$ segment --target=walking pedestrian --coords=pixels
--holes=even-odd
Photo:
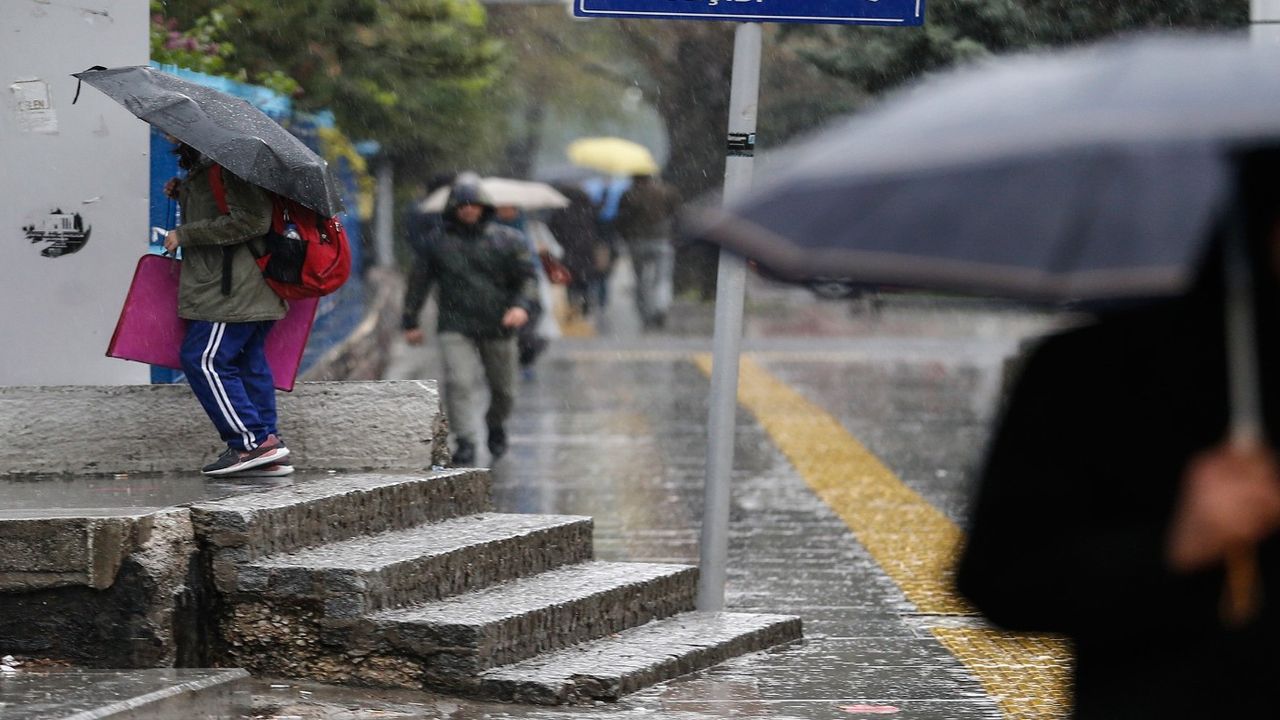
[[[1223,245],[1234,239],[1221,232],[1193,291],[1186,297],[1103,316],[1098,323],[1048,339],[1028,358],[988,454],[966,547],[958,568],[958,589],[996,624],[1014,630],[1061,633],[1070,637],[1075,651],[1074,718],[1266,717],[1275,712],[1271,684],[1280,672],[1280,485],[1276,448],[1280,443],[1280,244],[1274,189],[1280,173],[1251,174],[1248,227],[1265,229],[1251,238],[1257,326],[1259,330],[1260,402],[1266,426],[1259,439],[1228,439],[1228,354],[1225,348]],[[1247,571],[1259,569],[1255,596],[1247,582],[1223,592],[1231,559]]]
[[[595,208],[586,192],[574,186],[563,185],[556,188],[569,200],[569,205],[552,213],[548,219],[548,227],[563,250],[563,262],[571,274],[567,295],[571,312],[583,317],[587,316],[602,304],[604,279],[611,265],[610,251],[599,233]]]
[[[476,422],[479,377],[482,373],[491,397],[485,416],[488,449],[495,459],[507,452],[508,440],[504,424],[513,409],[517,366],[516,332],[528,322],[538,303],[534,263],[519,232],[492,222],[495,209],[478,184],[459,182],[453,186],[443,216],[443,224],[432,231],[422,253],[417,256],[407,285],[402,323],[405,340],[412,345],[422,344],[426,336],[419,326],[419,315],[433,285],[438,285],[438,336],[444,368],[446,413],[456,438],[453,465],[464,466],[475,463],[478,432]]]
[[[645,329],[659,329],[665,326],[673,295],[674,249],[672,243],[674,219],[679,211],[681,200],[677,190],[652,175],[637,175],[632,177],[632,184],[620,198],[615,226],[630,254],[636,278],[636,295],[637,309]]]
[[[279,437],[274,383],[263,345],[272,323],[286,315],[287,305],[266,283],[249,247],[267,233],[272,217],[272,203],[266,192],[225,170],[221,172],[227,212],[220,211],[209,177],[213,162],[186,143],[179,143],[175,151],[186,178],[167,182],[166,193],[178,200],[184,223],[167,233],[164,243],[165,252],[182,251],[177,314],[189,322],[179,356],[188,382],[228,449],[201,470],[206,475],[248,474],[272,476],[291,474],[293,466],[283,463],[290,451]]]
[[[602,309],[607,307],[609,298],[609,285],[612,273],[621,252],[621,242],[616,227],[618,207],[621,197],[631,185],[632,177],[615,175],[607,178],[595,177],[584,181],[581,186],[595,209],[596,230],[601,242],[599,260],[602,270],[601,280],[597,287],[598,294],[596,298],[598,307]]]

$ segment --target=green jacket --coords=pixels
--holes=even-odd
[[[475,338],[499,338],[513,335],[516,330],[502,327],[501,318],[510,307],[521,307],[532,314],[538,303],[536,277],[531,254],[518,231],[488,222],[493,208],[486,208],[485,217],[477,224],[468,226],[455,222],[448,212],[445,225],[431,231],[408,279],[403,320],[404,329],[418,328],[418,317],[432,286],[438,285],[438,332],[456,332]]]
[[[203,159],[180,185],[179,198],[183,222],[177,230],[182,256],[177,314],[184,319],[214,322],[249,322],[281,319],[288,310],[284,301],[266,284],[247,244],[264,235],[270,226],[272,209],[270,197],[261,189],[242,180],[224,169],[222,175],[228,211],[225,215],[218,209],[209,181],[211,162]],[[231,287],[228,295],[222,293],[224,247],[231,248]]]

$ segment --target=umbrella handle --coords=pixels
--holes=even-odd
[[[1259,580],[1259,569],[1256,548],[1252,546],[1238,546],[1228,550],[1225,560],[1225,578],[1220,613],[1223,624],[1228,627],[1237,628],[1246,625],[1256,617],[1262,604],[1261,587]]]
[[[1257,616],[1263,603],[1260,577],[1261,573],[1255,544],[1244,544],[1228,548],[1224,559],[1225,569],[1224,582],[1220,606],[1220,617],[1224,626],[1234,628],[1245,626]],[[1237,416],[1231,429],[1230,442],[1240,448],[1255,446],[1262,442],[1260,426],[1250,419],[1242,420]]]
[[[1229,404],[1229,442],[1240,447],[1256,446],[1264,440],[1257,347],[1253,278],[1249,262],[1246,220],[1247,215],[1242,204],[1237,202],[1231,217],[1231,223],[1225,247],[1225,317]],[[1223,623],[1229,627],[1238,627],[1248,623],[1257,615],[1262,603],[1260,576],[1256,548],[1252,544],[1229,548],[1225,557],[1225,576],[1220,612]]]

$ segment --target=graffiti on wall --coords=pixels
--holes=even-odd
[[[82,249],[89,239],[92,228],[85,224],[81,213],[67,213],[55,208],[49,214],[33,224],[23,226],[22,230],[26,238],[32,244],[47,243],[41,250],[41,256],[55,258],[74,253]]]

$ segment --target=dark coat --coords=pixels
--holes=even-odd
[[[957,589],[995,623],[1009,629],[1067,634],[1076,646],[1076,717],[1085,718],[1271,717],[1276,712],[1270,686],[1280,674],[1280,548],[1273,536],[1260,550],[1266,605],[1255,623],[1240,631],[1225,630],[1218,617],[1224,577],[1219,568],[1177,576],[1164,565],[1164,545],[1183,471],[1192,456],[1225,440],[1228,421],[1221,287],[1210,279],[1189,297],[1123,313],[1049,339],[1029,356],[989,450],[967,544],[958,567]],[[1274,330],[1280,319],[1280,296],[1270,284],[1258,291],[1263,406],[1271,446],[1280,446],[1280,352]],[[1218,270],[1211,266],[1204,277],[1216,279]]]
[[[627,243],[656,240],[671,240],[674,234],[674,221],[680,209],[681,199],[677,190],[659,179],[648,176],[635,177],[632,184],[620,198],[614,226],[619,236]]]
[[[407,284],[402,325],[405,329],[418,328],[418,317],[433,285],[438,285],[438,332],[457,332],[475,338],[511,337],[516,331],[501,326],[502,315],[511,307],[521,306],[532,315],[537,310],[538,298],[533,260],[520,231],[491,222],[494,207],[486,203],[483,218],[472,226],[458,222],[454,213],[456,205],[452,196],[443,216],[444,222],[429,233],[421,253],[417,255]]]
[[[596,209],[585,192],[580,189],[560,186],[558,190],[570,200],[569,206],[555,211],[548,218],[547,225],[565,253],[561,260],[576,281],[584,282],[603,276],[603,267],[597,262],[603,241],[598,226]]]

